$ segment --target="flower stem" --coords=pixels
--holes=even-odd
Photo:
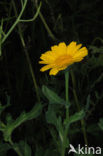
[[[40,15],[41,20],[45,27],[48,33],[52,39],[53,41],[58,40],[56,38],[50,29],[46,22],[46,21],[43,16],[41,12],[39,12],[39,17]]]
[[[18,155],[19,156],[23,156],[18,146],[14,146],[14,144],[11,139],[9,142],[10,143],[12,147]]]
[[[61,156],[65,156],[65,148],[62,148]]]
[[[70,118],[69,117],[69,105],[68,107],[69,103],[69,97],[68,99],[69,95],[69,72],[67,70],[65,73],[65,89],[66,103],[66,119]]]
[[[73,91],[75,102],[77,106],[78,111],[80,111],[80,106],[78,98],[76,92],[76,83],[74,74],[72,70],[71,71],[71,75],[73,86]],[[81,119],[81,126],[84,139],[85,144],[88,145],[87,134],[86,135],[85,123],[84,119]]]
[[[67,122],[69,118],[69,96],[68,98],[69,94],[69,73],[67,70],[65,73],[65,90],[66,104],[66,120],[65,118],[66,122]],[[64,136],[62,144],[61,155],[61,156],[65,156],[66,144],[67,140],[68,130],[66,126],[65,125]]]

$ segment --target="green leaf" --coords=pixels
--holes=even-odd
[[[52,137],[53,143],[55,146],[57,150],[57,151],[61,151],[61,143],[59,139],[58,140],[58,136],[55,128],[51,128],[50,126],[49,130]]]
[[[71,124],[77,121],[82,119],[85,115],[85,114],[84,110],[80,110],[82,111],[77,112],[71,116],[70,117],[68,120],[69,121],[64,121],[64,124],[67,124],[67,127]]]
[[[58,130],[59,136],[60,138],[63,143],[63,137],[64,133],[63,128],[62,120],[60,116],[59,115],[58,119],[55,113],[55,112],[50,109],[48,109],[48,111],[46,113],[46,119],[49,124],[53,124],[56,128],[57,132]],[[49,108],[50,108],[50,107],[49,106]]]
[[[70,116],[69,120],[69,124],[70,124],[82,119],[85,115],[85,113],[82,109],[80,112],[77,112],[71,116]]]
[[[42,91],[46,98],[49,100],[50,104],[60,104],[65,105],[66,104],[65,100],[64,100],[60,97],[53,91],[44,85],[42,87]]]
[[[46,113],[46,119],[47,123],[52,124],[56,126],[57,124],[57,118],[55,112],[50,110],[49,108],[48,111]]]
[[[60,139],[63,144],[64,140],[64,127],[63,126],[61,117],[59,116],[57,120],[57,124],[56,127],[58,131]]]
[[[32,154],[31,148],[27,143],[26,141],[20,141],[19,143],[15,143],[14,146],[14,150],[16,148],[17,149],[18,148],[20,152],[20,154],[21,152],[23,156],[31,156]]]
[[[36,104],[32,109],[31,111],[27,113],[23,112],[21,114],[16,120],[11,123],[7,123],[7,125],[4,125],[6,126],[2,128],[1,126],[0,129],[2,129],[3,134],[4,136],[4,140],[7,141],[11,141],[11,135],[14,129],[21,125],[23,123],[27,121],[28,120],[34,119],[35,118],[40,114],[42,109],[42,105],[40,104]]]
[[[47,123],[55,125],[55,126],[57,129],[58,131],[60,128],[62,123],[61,118],[62,117],[57,118],[56,113],[55,114],[54,110],[52,110],[50,106],[49,104],[48,111],[46,113],[46,119]]]

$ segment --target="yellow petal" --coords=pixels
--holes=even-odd
[[[49,73],[49,75],[55,75],[60,71],[56,68],[52,68]]]
[[[55,75],[60,71],[65,69],[69,66],[63,66],[61,67],[56,67],[51,69],[49,73],[49,75]]]
[[[48,65],[46,65],[39,70],[42,72],[43,72],[53,67],[52,66],[51,64]]]
[[[51,47],[52,52],[56,52],[58,47],[59,46],[55,45]]]
[[[72,41],[67,47],[67,53],[68,55],[72,55],[72,54],[76,47],[76,42]]]
[[[49,64],[45,61],[39,61],[39,64]]]
[[[82,44],[78,44],[72,52],[72,56],[76,54],[76,52],[77,54],[80,48],[81,48]]]
[[[60,71],[65,69],[69,66],[65,65],[63,66],[57,69]]]
[[[51,51],[48,51],[41,55],[40,59],[42,60],[38,62],[41,64],[45,64],[46,65],[39,70],[43,72],[49,69],[51,69],[49,73],[49,75],[55,75],[60,71],[65,69],[70,65],[76,62],[78,62],[82,60],[83,60],[83,59],[87,54],[88,56],[88,51],[86,47],[81,48],[82,44],[78,44],[77,46],[76,42],[72,41],[67,47],[64,42],[58,43],[60,44],[51,47]]]
[[[52,52],[56,53],[57,55],[58,56],[66,54],[66,48],[67,50],[66,45],[64,42],[61,42],[61,44],[60,42],[58,46],[52,46],[51,48]]]
[[[40,59],[46,62],[46,63],[50,63],[54,61],[55,60],[55,56],[53,55],[51,51],[49,51],[45,52],[45,53],[41,55]]]
[[[83,45],[81,44],[76,45],[76,42],[72,41],[67,47],[67,54],[72,56],[75,55],[75,52],[76,54],[81,47]]]
[[[88,51],[86,47],[84,47],[79,50],[78,51],[73,57],[74,61],[74,62],[78,62],[82,60],[84,57],[88,55]]]

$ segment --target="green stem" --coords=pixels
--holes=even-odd
[[[67,70],[65,73],[65,90],[66,104],[66,119],[70,118],[69,117],[69,72]]]
[[[57,39],[52,32],[47,24],[47,23],[41,12],[42,11],[39,11],[39,15],[41,20],[44,25],[44,26],[46,29],[49,35],[52,39],[54,41],[58,40]],[[34,2],[37,8],[38,8],[38,5],[36,1]]]
[[[76,83],[74,74],[72,70],[71,71],[71,75],[73,86],[73,93],[75,101],[75,102],[77,106],[78,111],[80,111],[80,106],[78,98],[76,92]],[[82,131],[84,139],[85,144],[88,145],[87,134],[86,135],[85,123],[84,119],[81,119],[81,123]]]
[[[42,4],[40,1],[40,5],[39,5],[35,14],[33,17],[33,18],[27,20],[21,19],[20,18],[20,22],[31,22],[35,20],[37,18],[41,8],[41,4]]]
[[[66,124],[69,118],[69,73],[67,70],[65,73],[65,91],[66,105],[66,120],[65,118],[66,122]],[[67,140],[68,130],[67,126],[65,124],[64,135],[62,145],[61,152],[61,156],[65,156],[66,144]]]
[[[57,40],[51,31],[44,18],[41,12],[39,12],[39,15],[46,29],[48,33],[52,39],[52,40],[56,41],[54,40]]]
[[[23,156],[18,147],[14,145],[15,144],[11,141],[13,140],[9,141],[9,142],[12,146],[15,151],[18,155],[19,156]]]
[[[6,42],[5,41],[11,33],[16,26],[18,24],[23,13],[27,4],[27,0],[25,0],[24,3],[24,4],[21,11],[19,15],[14,23],[8,31],[7,34],[6,33],[2,40],[2,43]]]
[[[63,146],[61,156],[65,156],[65,148]]]

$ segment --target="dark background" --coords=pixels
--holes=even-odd
[[[45,118],[45,113],[47,109],[48,103],[44,97],[42,93],[41,88],[43,84],[51,87],[55,91],[62,97],[65,97],[64,89],[64,76],[62,71],[56,76],[49,76],[48,71],[43,73],[40,72],[41,65],[38,64],[39,58],[41,54],[50,49],[51,46],[57,44],[63,40],[68,45],[71,41],[75,41],[82,44],[87,47],[89,54],[82,62],[75,65],[74,64],[72,68],[75,74],[76,82],[76,89],[79,101],[82,109],[86,104],[88,94],[90,97],[90,102],[88,110],[85,117],[88,141],[91,146],[101,146],[103,143],[102,139],[103,135],[102,131],[98,125],[99,120],[103,117],[103,1],[101,0],[44,0],[42,2],[41,11],[42,15],[51,31],[56,39],[52,39],[46,29],[39,15],[36,20],[32,22],[24,23],[20,23],[20,24],[26,45],[26,50],[29,54],[30,60],[36,79],[39,90],[39,94],[41,101],[45,104],[43,110],[41,114],[36,120],[32,120],[23,124],[14,131],[13,136],[13,141],[16,142],[26,139],[28,143],[32,148],[32,149],[35,154],[36,148],[43,150],[55,148],[54,147],[51,136],[48,127],[53,125],[47,125]],[[14,119],[24,110],[28,112],[37,102],[37,99],[34,85],[26,56],[24,47],[22,45],[18,31],[18,27],[16,27],[10,35],[2,46],[2,55],[0,58],[0,100],[3,106],[7,103],[7,95],[10,96],[10,100],[11,106],[6,109],[2,114],[1,118],[5,121],[6,114],[10,113]],[[12,5],[11,1],[1,0],[0,3],[0,19],[5,19],[10,17],[14,17],[9,20],[4,20],[3,29],[6,33],[12,25],[15,20],[15,14]],[[35,14],[36,10],[35,2],[29,0],[22,18],[27,19],[31,18]],[[73,134],[71,130],[70,135],[71,141],[75,146],[79,143],[83,144],[82,134],[81,132]],[[72,104],[71,109],[71,114],[77,110],[74,100],[73,96],[72,87],[72,81],[70,76],[70,99]],[[17,0],[15,2],[18,13],[19,13],[21,7],[20,2]],[[77,126],[80,126],[79,122]],[[75,124],[72,128],[76,126],[76,125]],[[63,112],[61,111],[61,112],[63,116]],[[2,140],[3,138],[1,133]]]

